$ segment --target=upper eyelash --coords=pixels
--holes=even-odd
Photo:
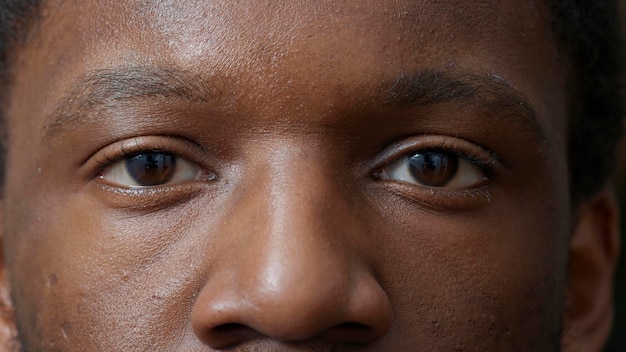
[[[203,168],[203,160],[193,156],[199,152],[192,145],[188,145],[185,140],[181,143],[174,142],[163,136],[146,136],[117,142],[101,149],[89,158],[83,163],[88,169],[88,177],[95,178],[102,174],[105,169],[116,163],[128,158],[145,153],[165,153],[184,159]]]
[[[476,166],[484,173],[487,178],[492,180],[502,173],[508,173],[509,169],[497,153],[482,145],[456,136],[438,135],[423,134],[419,135],[411,135],[398,139],[392,143],[388,144],[382,153],[372,162],[368,168],[370,170],[369,174],[376,179],[381,179],[382,173],[385,168],[403,158],[407,158],[415,154],[428,151],[435,151],[452,154],[469,162]]]
[[[450,148],[424,148],[415,150],[405,153],[398,157],[396,157],[387,161],[382,165],[378,169],[384,168],[402,158],[407,158],[413,155],[426,152],[432,152],[447,153],[452,154],[458,157],[466,160],[470,162],[478,167],[482,170],[488,172],[494,168],[501,163],[499,159],[495,153],[490,153],[490,157],[488,158],[479,157],[475,155]]]
[[[466,153],[450,146],[451,143],[449,141],[441,140],[439,147],[428,148],[428,147],[421,150],[432,150],[441,151],[454,154],[459,157],[463,157],[463,158],[476,164],[480,167],[483,167],[487,169],[493,167],[497,164],[502,164],[502,161],[498,155],[498,154],[481,145],[473,143],[474,144],[488,154],[489,154],[489,158],[483,158],[479,157],[474,154]]]
[[[454,150],[442,150],[445,152],[453,154],[468,161],[482,169],[482,170],[487,172],[493,169],[497,164],[501,163],[498,156],[494,152],[489,152],[490,155],[489,158],[481,158],[474,155],[470,155],[469,153],[465,153]]]

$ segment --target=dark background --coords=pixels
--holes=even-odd
[[[620,198],[621,210],[622,240],[622,250],[615,281],[616,285],[615,292],[615,319],[613,331],[611,338],[605,352],[626,352],[626,142],[623,142],[620,149],[621,157],[621,161],[618,172],[616,176],[616,188]],[[622,1],[623,8],[626,8],[626,0]]]
[[[615,182],[619,197],[621,206],[622,250],[616,277],[615,298],[615,320],[612,335],[605,352],[626,352],[626,141],[623,141],[620,150],[620,162]],[[623,38],[626,42],[626,0],[620,0]],[[623,76],[626,85],[626,72]],[[623,100],[626,102],[626,95]]]
[[[614,326],[611,338],[604,352],[626,352],[626,140],[620,147],[620,163],[616,176],[615,183],[620,199],[621,210],[622,246],[621,244],[622,251],[616,276],[615,299],[615,317]],[[624,39],[626,42],[626,0],[620,0],[622,23],[622,30]],[[626,85],[626,72],[623,76]],[[624,99],[626,103],[626,95]]]
[[[615,304],[615,321],[612,335],[605,352],[626,352],[626,144],[623,143],[620,150],[622,155],[620,169],[617,175],[616,182],[616,186],[620,199],[622,214],[621,222],[622,226],[622,250],[620,258],[618,270],[616,275]],[[626,0],[622,2],[626,3]]]
[[[620,145],[620,162],[616,176],[615,183],[618,194],[620,198],[621,211],[622,245],[622,251],[616,276],[615,299],[615,320],[612,335],[605,352],[626,352],[626,140]],[[620,0],[623,38],[626,42],[626,0]],[[626,72],[623,77],[626,84]],[[624,99],[626,103],[626,95]]]

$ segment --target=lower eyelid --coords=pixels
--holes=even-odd
[[[142,212],[151,212],[188,202],[194,198],[210,196],[214,193],[208,188],[199,183],[181,183],[156,187],[122,188],[103,183],[96,184],[98,190],[97,195],[101,200],[105,204],[112,208],[125,209]]]
[[[440,189],[424,187],[416,187],[406,183],[394,182],[384,186],[394,194],[404,200],[422,209],[430,209],[438,211],[469,211],[481,208],[492,202],[492,189],[488,184],[474,189],[461,190],[449,189]]]

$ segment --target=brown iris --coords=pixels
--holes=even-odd
[[[141,186],[153,186],[165,184],[171,180],[176,168],[176,160],[174,156],[170,154],[159,152],[150,152],[134,156],[126,160],[126,165],[128,173],[137,184]]]
[[[435,187],[443,186],[450,182],[457,172],[459,160],[455,154],[438,151],[425,151],[412,155],[409,159],[409,169],[413,177],[421,184],[426,186]]]

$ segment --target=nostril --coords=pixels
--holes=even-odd
[[[327,330],[322,333],[324,339],[325,339],[337,342],[348,342],[352,344],[366,344],[371,342],[376,334],[375,330],[371,327],[364,324],[353,322],[346,322],[337,325]]]
[[[218,325],[208,331],[209,339],[213,348],[227,348],[237,344],[243,341],[251,340],[262,336],[259,332],[244,324],[234,323],[228,323],[224,324]]]
[[[372,341],[372,337],[375,333],[374,329],[364,324],[353,322],[344,322],[322,332],[318,337],[324,340],[336,343],[362,344],[366,344]],[[265,336],[258,331],[246,325],[237,323],[228,323],[219,325],[211,329],[210,334],[216,339],[220,341],[220,348],[228,348],[242,341],[246,341]]]
[[[226,323],[228,324],[217,325],[219,326],[214,327],[212,332],[217,334],[221,334],[225,335],[241,333],[243,330],[250,329],[250,328],[243,324],[233,323]]]
[[[354,331],[354,332],[366,330],[370,330],[372,329],[368,326],[364,324],[353,322],[346,322],[344,323],[339,324],[334,328],[336,329],[347,332]]]

